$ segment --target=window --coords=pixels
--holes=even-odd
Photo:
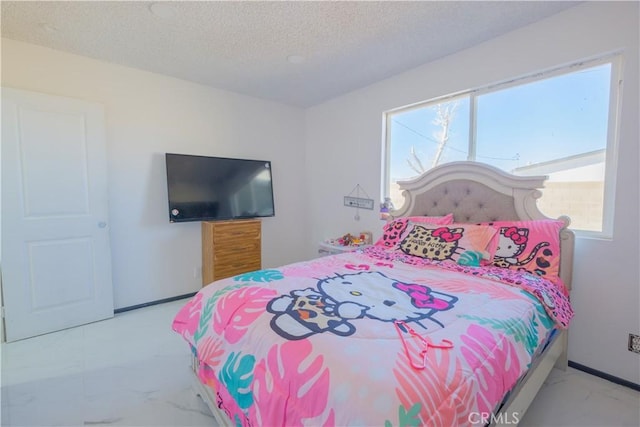
[[[434,100],[386,113],[386,195],[398,207],[403,201],[397,182],[418,176],[434,166],[452,161],[469,160],[486,163],[517,175],[549,175],[539,206],[542,212],[551,217],[569,215],[572,220],[571,228],[594,234],[611,236],[612,230],[612,199],[615,175],[614,128],[617,100],[617,61],[609,58],[586,64],[582,64]]]

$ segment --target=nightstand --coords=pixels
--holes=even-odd
[[[324,256],[350,252],[370,246],[370,245],[346,246],[341,245],[337,245],[326,242],[320,242],[318,246],[318,253],[322,256]]]

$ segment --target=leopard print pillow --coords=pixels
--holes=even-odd
[[[375,244],[375,246],[382,246],[386,248],[392,248],[397,247],[398,243],[400,242],[409,222],[430,224],[445,225],[451,224],[453,221],[453,215],[451,214],[439,217],[419,216],[398,218],[386,224],[383,228],[383,232],[382,236]]]
[[[453,258],[459,245],[459,241],[462,237],[463,228],[454,228],[442,227],[435,229],[428,229],[424,226],[416,225],[413,228],[400,244],[401,251],[409,255],[436,260],[445,260]]]
[[[449,226],[444,226],[425,224],[414,224],[410,223],[407,227],[407,231],[399,246],[400,251],[408,255],[439,261],[450,260],[459,263],[468,262],[467,258],[473,254],[473,258],[477,259],[477,266],[483,259],[488,262],[492,259],[489,250],[489,245],[498,230],[490,226],[481,226],[469,224],[457,224]]]

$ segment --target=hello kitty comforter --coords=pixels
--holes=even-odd
[[[465,267],[450,263],[423,263],[419,265],[374,251],[343,254],[246,274],[217,282],[202,289],[178,312],[172,328],[186,339],[200,363],[198,377],[217,394],[217,403],[235,425],[273,426],[292,425],[342,426],[353,425],[417,425],[440,426],[469,425],[475,420],[470,414],[491,413],[529,367],[533,356],[554,327],[565,328],[573,315],[565,292],[556,284],[530,275],[493,267]]]

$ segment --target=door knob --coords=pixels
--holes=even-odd
[[[98,223],[98,227],[101,228],[105,228],[107,224],[106,222],[102,221]]]

